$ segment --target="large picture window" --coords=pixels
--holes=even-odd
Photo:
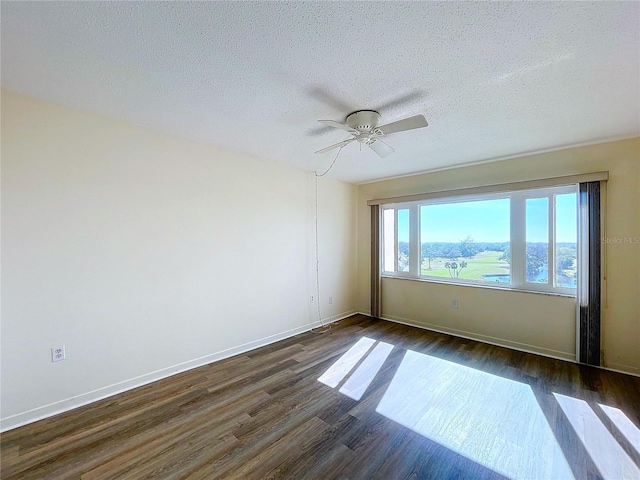
[[[386,276],[478,285],[575,295],[577,267],[577,186],[517,191],[474,196],[443,198],[408,203],[384,205],[381,209],[382,223],[382,256],[384,260],[381,275]]]

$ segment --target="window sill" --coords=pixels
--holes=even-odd
[[[466,287],[487,289],[494,290],[509,291],[523,293],[537,294],[570,298],[576,298],[576,294],[527,289],[508,286],[503,286],[488,284],[487,285],[474,283],[469,283],[457,281],[442,280],[434,279],[420,278],[405,276],[381,274],[381,278],[386,279],[407,280],[428,283],[434,283],[444,285],[451,285],[461,287]]]

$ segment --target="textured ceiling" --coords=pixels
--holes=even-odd
[[[314,151],[347,138],[349,134],[322,126],[316,119],[344,120],[345,114],[358,109],[379,109],[385,123],[423,112],[430,124],[429,128],[395,134],[386,139],[397,151],[383,160],[354,143],[344,148],[330,176],[355,183],[581,143],[638,135],[640,128],[640,2],[437,3],[289,2],[134,3],[130,2],[1,2],[1,62],[3,87],[186,137],[251,153],[263,158],[311,170],[327,168],[336,151],[314,156]]]

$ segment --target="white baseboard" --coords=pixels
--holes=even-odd
[[[574,354],[570,354],[563,352],[550,349],[546,349],[526,344],[478,334],[471,332],[459,331],[455,329],[449,329],[429,324],[421,324],[411,320],[398,317],[390,317],[378,317],[383,320],[441,333],[447,334],[458,337],[482,342],[515,350],[579,364]],[[592,367],[617,373],[640,377],[640,368],[621,364],[610,364],[607,366],[592,366]],[[358,311],[357,313],[366,316],[370,316],[369,312]]]
[[[414,321],[400,317],[390,316],[386,317],[379,317],[384,320],[425,329],[458,337],[482,342],[493,345],[509,348],[523,352],[541,355],[557,359],[575,362],[575,354],[540,347],[524,343],[509,340],[461,330],[444,327],[437,325],[418,323]]]
[[[276,334],[241,345],[227,349],[127,380],[10,416],[0,419],[0,432],[6,431],[56,415],[94,402],[192,369],[246,352],[305,332],[322,324],[335,322],[356,314],[370,316],[370,313],[355,310],[336,315]],[[398,317],[379,317],[383,320],[468,339],[525,352],[576,363],[575,356],[566,353],[493,337],[426,324],[421,324],[411,320]],[[614,372],[640,377],[638,368],[626,365],[610,364],[610,367],[595,367]]]
[[[305,332],[322,324],[335,322],[355,314],[355,310],[325,318],[321,321],[315,321],[299,327],[214,353],[152,372],[91,391],[32,409],[0,419],[0,433],[59,414],[94,402],[192,369],[246,352]]]
[[[640,377],[640,368],[621,364],[610,364],[605,367],[597,367],[614,372],[619,373],[636,376],[636,377]]]
[[[325,318],[321,321],[316,321],[312,323],[314,327],[330,323],[334,323],[343,319],[359,313],[357,310],[352,310],[348,312],[335,315]],[[308,329],[313,328],[312,326]]]

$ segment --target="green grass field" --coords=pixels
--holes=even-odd
[[[460,271],[459,279],[478,280],[482,280],[482,275],[491,274],[510,274],[509,263],[504,260],[497,260],[502,256],[502,252],[490,251],[484,251],[468,259],[458,259],[457,264],[462,260],[467,262],[468,266]],[[428,269],[428,262],[424,260],[421,270],[422,275],[429,276],[451,278],[448,269],[443,266],[450,259],[440,258],[431,259],[431,270]]]

